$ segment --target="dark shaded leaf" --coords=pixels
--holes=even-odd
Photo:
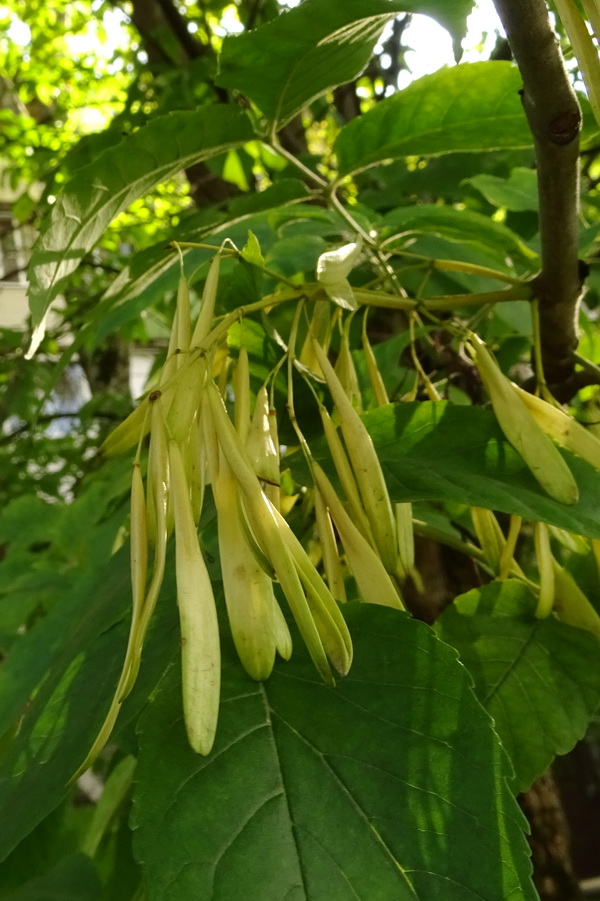
[[[47,873],[30,881],[11,894],[4,897],[6,901],[60,901],[98,901],[102,894],[102,885],[92,861],[85,854],[76,854],[61,860]]]
[[[487,201],[494,206],[506,208],[508,211],[520,211],[538,210],[537,176],[535,170],[518,167],[512,170],[508,180],[484,173],[474,176],[466,181],[482,193]]]
[[[587,537],[600,537],[600,525],[597,513],[600,502],[600,475],[590,464],[567,452],[563,452],[580,488],[580,501],[572,506],[563,505],[546,495],[521,458],[504,437],[491,410],[440,402],[391,404],[368,413],[364,418],[381,460],[392,499],[396,501],[447,500],[519,515],[531,520],[542,520]]]
[[[566,754],[583,736],[600,701],[600,658],[597,639],[589,633],[569,626],[552,616],[542,620],[534,618],[536,600],[524,584],[514,579],[490,584],[462,595],[444,612],[436,624],[439,636],[458,650],[462,661],[472,675],[477,696],[493,718],[497,732],[512,761],[515,771],[514,792],[526,791],[535,779],[545,771],[556,754]]]
[[[502,251],[516,257],[519,261],[526,260],[530,267],[538,266],[538,256],[522,240],[519,236],[504,225],[478,213],[449,206],[433,204],[421,204],[407,207],[398,207],[384,217],[385,235],[396,235],[409,236],[421,233],[433,233],[461,243],[470,242],[490,248],[497,254]],[[492,178],[492,176],[478,176],[470,180],[473,184],[479,178]]]
[[[449,648],[426,626],[398,612],[375,606],[351,605],[345,607],[355,646],[355,660],[350,675],[331,690],[319,681],[303,647],[264,684],[253,683],[226,651],[220,717],[215,748],[207,759],[193,753],[187,743],[181,718],[179,668],[170,671],[141,722],[141,747],[133,816],[136,853],[145,870],[148,901],[235,901],[250,898],[254,901],[339,901],[407,899],[429,901],[521,901],[537,897],[530,882],[523,818],[508,790],[504,775],[505,758],[489,721],[472,694],[466,674]]]
[[[0,837],[0,860],[64,798],[68,782],[84,759],[103,721],[118,680],[129,629],[130,585],[128,552],[124,551],[113,557],[105,572],[94,571],[86,576],[11,653],[0,672],[0,733],[3,737],[0,783],[0,812],[4,825]],[[172,585],[166,587],[147,640],[139,680],[123,707],[118,728],[135,718],[177,648],[176,608]]]

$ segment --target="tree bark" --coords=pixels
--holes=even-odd
[[[581,125],[581,113],[574,90],[568,78],[557,37],[552,27],[545,0],[495,0],[495,5],[523,80],[522,103],[535,143],[538,177],[539,213],[542,268],[535,280],[535,287],[540,306],[540,331],[543,366],[547,384],[558,399],[567,400],[573,394],[574,352],[577,346],[577,307],[582,288],[582,273],[578,259],[579,136]]]
[[[573,870],[570,849],[570,833],[552,772],[548,771],[534,783],[530,790],[521,796],[520,803],[532,829],[529,841],[532,852],[533,873],[534,883],[542,901],[580,901],[583,897]]]

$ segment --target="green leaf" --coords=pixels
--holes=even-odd
[[[264,259],[259,242],[255,234],[249,229],[247,241],[241,252],[241,257],[248,263],[260,267],[264,266]]]
[[[82,761],[91,742],[94,725],[102,715],[102,708],[115,680],[116,655],[112,647],[115,641],[114,623],[125,608],[129,581],[127,556],[123,553],[118,555],[109,572],[92,574],[80,581],[73,591],[40,622],[9,656],[2,669],[0,680],[0,733],[5,736],[0,781],[0,809],[11,811],[0,836],[0,860],[65,796],[68,781]],[[124,653],[122,636],[118,635],[118,653]]]
[[[501,60],[467,64],[443,69],[419,79],[346,125],[339,134],[334,145],[341,177],[362,170],[379,163],[408,155],[427,156],[459,151],[482,151],[532,146],[532,138],[521,105],[518,92],[522,85],[517,67]]]
[[[523,211],[538,210],[537,173],[532,169],[517,167],[511,171],[509,178],[505,179],[483,173],[466,180],[465,183],[470,184],[480,192],[490,204],[512,211]]]
[[[324,240],[316,234],[306,234],[294,234],[280,238],[268,251],[265,258],[267,266],[273,271],[286,277],[291,278],[301,273],[315,273],[318,258],[325,251],[327,246]]]
[[[57,606],[44,618],[37,622],[9,656],[0,670],[0,736],[13,727],[28,710],[28,700],[45,680],[54,684],[61,667],[70,663],[69,646],[72,641],[74,653],[100,631],[110,629],[125,609],[125,599],[128,588],[128,561],[125,553],[120,553],[112,560],[108,570],[87,572]],[[66,661],[60,660],[65,653]]]
[[[92,861],[85,854],[75,854],[61,860],[48,872],[42,876],[31,880],[12,893],[3,897],[4,901],[47,901],[52,898],[58,901],[99,901],[102,895],[102,885]]]
[[[544,493],[521,458],[504,437],[491,410],[440,402],[391,404],[366,413],[364,419],[380,457],[391,496],[393,501],[453,501],[471,506],[480,506],[507,513],[518,514],[529,520],[542,520],[581,535],[600,538],[600,524],[597,511],[600,505],[600,474],[585,461],[565,451],[564,455],[579,485],[581,497],[577,504],[570,507],[557,502]]]
[[[505,758],[488,718],[470,691],[468,676],[448,647],[435,639],[432,629],[398,612],[376,606],[348,605],[345,609],[356,649],[352,671],[334,690],[320,683],[304,649],[297,647],[289,664],[279,665],[267,683],[253,683],[226,650],[220,718],[215,747],[207,759],[194,754],[187,745],[180,709],[180,683],[177,667],[168,674],[141,720],[140,753],[133,810],[134,850],[145,871],[147,901],[221,901],[243,897],[258,901],[356,901],[357,897],[375,901],[498,901],[533,899],[522,816],[507,787],[504,774]]]
[[[444,0],[348,0],[341,3],[326,3],[321,0],[305,0],[301,5],[281,14],[270,22],[251,32],[226,38],[223,44],[217,83],[227,88],[239,90],[255,102],[270,122],[274,131],[280,128],[309,103],[329,89],[354,79],[366,66],[385,25],[401,12],[416,12],[430,15],[451,31],[455,44],[455,53],[460,56],[460,43],[466,32],[466,18],[473,5],[472,0],[455,0],[450,5]]]
[[[236,216],[247,215],[270,209],[282,207],[306,199],[309,193],[307,186],[298,179],[285,178],[279,180],[262,192],[234,197],[229,204],[229,212]]]
[[[491,410],[449,403],[448,401],[414,403],[404,402],[377,408],[364,414],[363,419],[372,437],[380,459],[392,502],[447,501],[520,515],[529,520],[541,520],[587,537],[600,538],[600,524],[597,513],[600,502],[600,475],[592,466],[569,452],[562,451],[580,487],[580,500],[573,507],[560,504],[545,494],[519,455],[506,440]],[[315,456],[333,477],[335,472],[324,441],[318,440],[311,447]],[[300,483],[310,477],[299,454],[289,458],[290,467]]]
[[[85,135],[63,156],[57,169],[54,173],[54,177],[50,179],[45,187],[43,198],[46,202],[49,194],[56,193],[61,190],[65,182],[73,176],[77,170],[94,163],[100,153],[120,142],[123,136],[121,131],[117,128],[110,128],[104,131]]]
[[[537,621],[534,615],[536,600],[526,586],[515,580],[494,582],[460,596],[435,624],[440,637],[458,650],[462,661],[472,675],[477,696],[494,719],[496,730],[512,761],[515,771],[514,792],[526,791],[533,781],[546,770],[555,755],[567,753],[583,735],[600,701],[600,659],[597,639],[588,633],[565,624],[553,617]]]
[[[0,859],[4,858],[63,798],[68,789],[68,782],[85,757],[103,721],[117,683],[125,650],[129,626],[127,612],[130,606],[130,583],[128,548],[113,556],[105,571],[88,574],[46,618],[38,623],[9,656],[0,671],[0,751],[2,755],[0,778],[0,809],[8,811],[0,837]],[[134,719],[177,648],[176,611],[172,583],[166,587],[145,645],[140,678],[124,705],[117,728]]]
[[[516,257],[521,261],[526,260],[530,266],[538,261],[538,255],[531,250],[516,233],[504,225],[476,212],[444,205],[430,204],[420,204],[412,206],[396,208],[384,217],[384,233],[386,237],[396,234],[407,236],[423,233],[431,233],[463,243],[468,242],[483,245],[497,253],[502,250]]]
[[[587,95],[581,91],[577,91],[577,99],[581,109],[582,115],[582,126],[580,134],[580,146],[582,150],[590,150],[597,146],[600,135],[600,127],[596,121]]]
[[[456,241],[430,233],[416,236],[410,243],[409,252],[422,255],[426,259],[450,259],[454,261],[483,266],[515,277],[516,271],[514,263],[503,248],[465,240]],[[433,270],[427,280],[424,292],[426,296],[444,295],[458,293],[474,293],[507,288],[505,283],[488,277],[461,271],[445,271]],[[403,285],[410,295],[420,295],[423,290],[423,273],[417,269],[410,269],[411,260],[409,256],[406,260],[406,271],[400,275]]]
[[[34,248],[29,269],[29,296],[34,332],[31,354],[43,336],[43,320],[50,304],[64,286],[86,252],[94,246],[112,220],[135,200],[152,190],[158,183],[172,177],[185,168],[232,147],[238,146],[252,139],[253,131],[248,117],[241,111],[223,104],[193,111],[179,111],[157,118],[102,153],[93,164],[80,170],[64,189],[42,226],[41,233]]]

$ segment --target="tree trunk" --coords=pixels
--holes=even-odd
[[[553,775],[550,770],[534,783],[530,790],[521,796],[520,802],[531,828],[530,842],[534,872],[534,882],[542,901],[578,901],[583,898],[572,866],[569,829]]]

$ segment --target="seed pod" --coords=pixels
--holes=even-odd
[[[72,783],[76,782],[79,777],[91,767],[106,744],[111,734],[121,708],[121,703],[118,699],[115,693],[107,714],[101,728],[84,760],[69,781]]]
[[[164,385],[168,380],[174,376],[184,358],[181,355],[178,350],[178,305],[176,305],[175,313],[172,321],[166,358],[161,371],[159,381],[159,386]]]
[[[277,471],[279,475],[277,484],[266,483],[264,489],[266,496],[276,509],[281,512],[281,491],[280,487],[281,477],[280,443],[279,442],[277,418],[277,411],[269,405],[268,414],[269,428],[272,445],[275,451],[276,459]]]
[[[192,512],[184,464],[177,441],[169,440],[169,457],[175,522],[177,598],[180,616],[182,643],[182,682],[184,717],[188,739],[193,750],[205,756],[212,750],[217,725],[220,689],[220,649],[218,623],[211,582],[201,551]]]
[[[246,451],[256,474],[260,479],[272,485],[279,485],[280,480],[279,461],[279,453],[273,442],[271,434],[269,401],[266,387],[263,385],[258,393],[246,444]]]
[[[246,543],[259,567],[268,577],[272,581],[277,581],[277,575],[268,556],[263,551],[261,546],[254,533],[247,514],[242,494],[238,492],[239,519],[243,530]]]
[[[287,601],[301,633],[314,664],[324,681],[333,686],[334,681],[323,645],[314,621],[294,562],[281,534],[274,510],[269,504],[253,471],[249,460],[223,404],[222,398],[213,382],[209,381],[207,391],[214,428],[218,436],[220,447],[244,495],[244,504],[252,529],[265,555],[276,573]]]
[[[412,512],[412,503],[394,503],[393,508],[395,513],[397,534],[398,538],[398,575],[402,580],[415,572],[415,557],[414,536]]]
[[[201,446],[202,462],[205,479],[205,485],[212,483],[212,480],[217,478],[219,469],[219,444],[214,426],[209,404],[204,394],[200,407],[199,414],[199,431],[202,441]]]
[[[201,397],[206,375],[206,362],[203,357],[199,357],[190,363],[182,373],[177,385],[167,416],[167,424],[169,433],[174,440],[181,444],[187,440],[193,420],[199,410]]]
[[[139,459],[135,460],[133,467],[131,493],[130,558],[133,604],[132,625],[137,622],[144,604],[148,563],[148,549],[146,519],[146,506],[143,481]]]
[[[133,468],[131,498],[130,562],[132,590],[132,615],[128,643],[121,675],[115,696],[119,702],[123,700],[125,686],[129,683],[133,670],[136,675],[139,668],[139,657],[143,641],[138,640],[145,602],[148,561],[148,548],[146,522],[146,505],[143,482],[139,460],[137,458]]]
[[[374,541],[369,523],[363,508],[355,478],[343,444],[335,427],[325,407],[320,405],[319,409],[325,437],[345,496],[352,515],[353,520],[365,538],[374,546]]]
[[[133,447],[147,434],[150,429],[149,405],[148,398],[144,398],[139,404],[106,438],[98,450],[98,455],[106,458],[118,455]]]
[[[577,584],[569,572],[558,564],[556,560],[553,560],[553,565],[555,581],[555,601],[554,605],[556,613],[561,620],[568,624],[592,633],[600,640],[600,617],[593,606]]]
[[[340,424],[344,438],[376,547],[387,570],[392,573],[396,571],[398,552],[395,519],[380,463],[371,438],[359,415],[346,395],[325,353],[315,344],[315,351],[340,416]]]
[[[273,668],[276,649],[273,618],[275,601],[272,581],[258,565],[245,539],[244,531],[241,524],[238,497],[239,490],[238,485],[225,459],[221,459],[218,478],[213,484],[213,492],[217,513],[220,561],[227,611],[232,634],[238,655],[245,669],[252,678],[258,681],[268,678]]]
[[[177,352],[177,368],[179,368],[183,359],[183,355],[189,351],[191,338],[191,319],[188,282],[182,272],[179,280],[177,298],[176,334]]]
[[[375,398],[377,405],[382,406],[389,404],[389,397],[370,342],[366,331],[367,317],[366,312],[363,319],[362,338],[362,344],[370,382]]]
[[[401,597],[389,574],[383,566],[381,559],[357,529],[323,470],[315,461],[311,461],[311,468],[315,482],[322,494],[340,536],[350,568],[356,581],[360,594],[365,602],[379,604],[399,609],[404,609]]]
[[[322,348],[328,349],[331,335],[331,303],[327,300],[317,300],[314,304],[309,326],[309,330],[298,358],[299,363],[319,378],[323,378],[323,374],[315,354],[313,344],[313,337]]]
[[[164,415],[161,405],[162,397],[152,403],[151,436],[148,469],[148,495],[153,497],[154,533],[154,553],[152,573],[135,638],[135,644],[132,652],[130,669],[119,698],[124,699],[130,692],[136,680],[139,670],[144,640],[156,605],[164,577],[168,535],[168,500],[170,492],[170,480],[167,435]]]
[[[346,676],[352,663],[352,641],[345,621],[333,597],[311,561],[302,545],[281,515],[274,510],[275,518],[279,526],[284,542],[289,550],[307,594],[308,602],[322,642],[328,657],[338,672]]]
[[[323,563],[329,588],[334,598],[338,601],[344,603],[347,599],[343,572],[332,523],[327,508],[320,490],[315,487],[314,494],[316,524],[322,551]]]
[[[274,596],[273,619],[274,631],[277,653],[285,660],[289,660],[292,654],[293,646],[291,635],[286,621],[281,610],[277,600]]]
[[[590,541],[586,537],[578,535],[553,525],[548,524],[547,526],[551,536],[558,540],[561,545],[571,552],[580,555],[585,555],[589,553],[590,549]]]
[[[486,561],[496,576],[500,572],[500,562],[505,544],[505,539],[494,513],[486,508],[471,507],[470,512],[473,525],[477,538],[485,556]]]
[[[190,489],[190,493],[193,515],[195,523],[199,523],[202,510],[204,496],[206,459],[203,446],[203,437],[200,425],[201,415],[199,410],[192,423],[188,437],[185,453],[186,475]]]
[[[341,385],[355,410],[359,412],[362,410],[362,398],[355,366],[350,349],[349,332],[351,321],[351,317],[347,317],[347,320],[342,331],[342,337],[340,345],[340,350],[336,362],[334,370],[338,378]]]
[[[218,384],[222,394],[224,396],[223,385],[223,379],[226,378],[230,362],[229,351],[226,337],[217,344],[211,346],[211,356],[210,375]]]
[[[220,253],[217,253],[214,258],[209,269],[204,288],[201,303],[200,312],[191,339],[190,346],[193,348],[200,346],[209,333],[211,329],[214,313],[217,294],[219,276],[220,258]]]
[[[514,559],[516,546],[522,525],[522,517],[514,514],[510,516],[510,522],[508,534],[500,557],[498,578],[502,580],[508,578],[510,572],[521,573],[520,568]]]
[[[523,571],[512,557],[507,563],[505,556],[507,542],[494,513],[486,508],[471,507],[470,511],[473,524],[479,543],[484,553],[486,561],[495,575],[499,577],[504,569],[521,578],[525,578]]]
[[[564,504],[571,505],[577,502],[579,495],[578,487],[570,470],[556,447],[537,424],[509,380],[502,373],[482,341],[473,333],[471,339],[473,354],[478,370],[491,401],[498,422],[505,436],[521,456],[536,479],[545,491],[554,499]]]
[[[147,568],[146,509],[142,476],[138,457],[133,467],[131,493],[131,502],[130,551],[132,594],[132,615],[127,648],[122,667],[120,677],[105,719],[87,755],[71,781],[74,781],[91,766],[108,741],[121,708],[124,687],[130,674],[140,618],[143,610]]]
[[[251,418],[250,401],[250,383],[248,353],[246,347],[241,345],[239,353],[237,365],[234,371],[233,377],[234,405],[234,418],[235,426],[241,441],[245,445],[247,441]]]
[[[513,384],[514,388],[537,423],[544,432],[560,444],[592,465],[596,470],[600,471],[600,440],[582,425],[562,410],[539,397],[533,395]]]
[[[546,523],[536,522],[534,526],[534,544],[540,580],[540,587],[537,607],[535,613],[536,617],[540,619],[546,618],[552,611],[554,603],[555,587],[555,577],[553,565],[553,558],[550,545],[550,537]]]

